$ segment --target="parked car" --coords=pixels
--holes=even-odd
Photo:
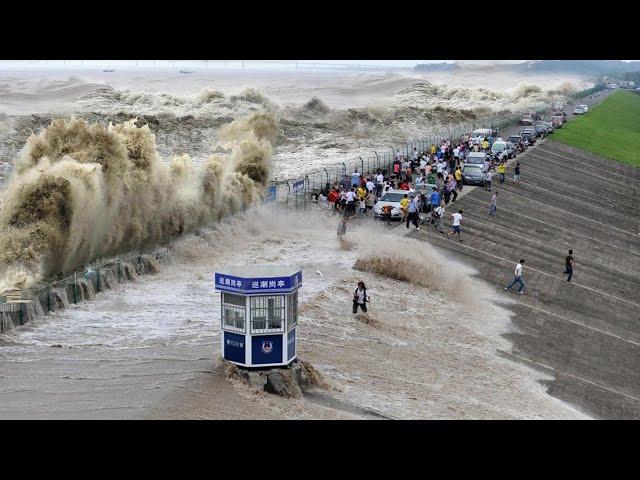
[[[463,184],[468,185],[484,185],[484,174],[482,166],[473,164],[465,164],[462,169],[462,174]]]
[[[513,144],[514,144],[515,149],[519,152],[523,152],[527,148],[528,144],[522,137],[521,135],[510,135],[508,141]]]
[[[464,162],[465,164],[466,165],[471,164],[480,165],[484,165],[486,154],[483,152],[470,152],[467,156]]]
[[[551,121],[554,128],[561,128],[564,122],[562,112],[555,112],[551,118]]]
[[[389,205],[392,207],[391,214],[391,219],[401,219],[402,215],[400,203],[405,194],[409,194],[409,192],[405,190],[389,190],[374,204],[373,208],[374,218],[381,218],[382,214],[382,207]]]
[[[536,136],[541,137],[545,137],[543,136],[547,134],[547,127],[546,125],[541,123],[537,123],[534,127]]]
[[[507,142],[501,139],[497,139],[494,143],[491,149],[491,152],[498,160],[509,159],[513,158],[517,155],[514,144],[510,142]]]
[[[533,123],[534,121],[532,116],[530,115],[523,115],[520,120],[518,125],[529,126],[533,125]]]
[[[520,134],[523,139],[527,141],[528,145],[532,145],[535,144],[536,138],[536,134],[535,130],[531,128],[526,128],[528,129],[523,129]]]
[[[582,104],[578,106],[582,108],[583,108],[585,113],[589,112],[588,111],[588,106],[586,104]]]
[[[578,106],[574,108],[573,113],[575,115],[582,115],[586,113],[586,111],[582,106]]]
[[[481,128],[474,130],[471,134],[471,138],[474,144],[478,144],[482,142],[486,136],[487,137],[491,136],[495,136],[498,134],[495,130],[488,128]]]

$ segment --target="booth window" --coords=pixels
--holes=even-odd
[[[222,293],[222,320],[223,328],[240,332],[245,332],[245,297],[238,295],[227,293]]]
[[[287,330],[290,330],[297,325],[298,315],[298,291],[294,291],[293,293],[287,296]]]
[[[251,332],[284,332],[285,309],[283,296],[259,296],[257,297],[251,297]]]

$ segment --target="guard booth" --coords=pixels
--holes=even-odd
[[[232,267],[222,272],[215,272],[215,289],[221,291],[221,327],[222,331],[221,352],[224,359],[244,367],[268,367],[288,365],[296,359],[296,332],[298,312],[298,290],[302,284],[302,272],[299,268],[282,266],[264,265],[250,265],[252,266]]]

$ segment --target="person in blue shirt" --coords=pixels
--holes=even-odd
[[[351,186],[355,186],[356,187],[359,185],[360,181],[360,175],[356,169],[351,175]]]
[[[409,229],[409,223],[413,223],[416,229],[419,230],[419,217],[418,208],[416,203],[417,195],[411,199],[408,208],[408,215],[406,221],[406,228]]]
[[[439,206],[441,202],[441,197],[436,188],[434,187],[431,189],[433,190],[430,196],[430,201],[432,210]]]

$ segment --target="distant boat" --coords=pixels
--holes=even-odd
[[[103,69],[103,72],[115,72],[115,70],[113,69]]]
[[[193,73],[192,71],[186,70],[180,70],[179,73],[188,74]]]

